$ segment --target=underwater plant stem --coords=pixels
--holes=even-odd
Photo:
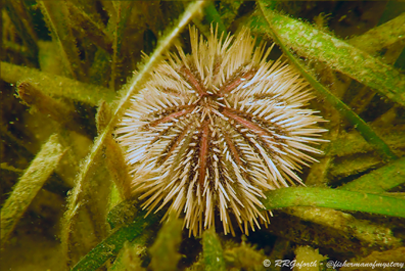
[[[287,208],[282,211],[306,221],[309,221],[335,230],[343,236],[347,236],[354,237],[361,241],[363,246],[370,246],[377,245],[380,247],[393,247],[401,245],[401,238],[395,237],[391,229],[387,228],[387,226],[379,223],[373,223],[365,220],[359,219],[348,213],[328,208],[324,208],[296,206],[296,207]]]
[[[338,189],[356,191],[379,193],[384,192],[404,183],[405,183],[405,156],[385,166],[375,170],[357,179],[338,188]]]
[[[104,26],[99,17],[97,13],[92,13],[88,10],[83,10],[82,6],[78,5],[71,1],[67,1],[66,4],[69,11],[69,15],[67,16],[69,19],[69,23],[71,23],[73,28],[80,31],[85,31],[91,41],[98,46],[110,54],[112,54],[112,40],[109,34],[105,31]]]
[[[146,269],[142,267],[143,261],[142,257],[142,252],[147,250],[148,241],[152,239],[155,236],[156,232],[152,230],[144,230],[140,236],[136,238],[131,242],[125,242],[123,247],[118,254],[114,260],[111,266],[109,266],[108,271],[131,271],[129,270],[136,271],[146,271]],[[128,269],[129,266],[132,269]]]
[[[145,211],[138,214],[134,221],[118,229],[111,234],[105,239],[101,242],[82,258],[70,271],[95,271],[100,267],[111,257],[115,256],[120,250],[123,246],[126,241],[132,241],[143,233],[146,228],[151,225],[159,221],[162,215],[162,211],[160,214],[149,215],[148,217],[144,218],[146,211]]]
[[[363,51],[345,42],[315,28],[308,24],[303,22],[278,13],[266,7],[272,1],[260,0],[259,2],[260,8],[269,26],[269,30],[278,43],[285,48],[291,48],[301,56],[306,58],[313,59],[324,62],[332,69],[340,72],[377,91],[382,95],[405,107],[405,75],[401,74],[400,71]],[[288,50],[283,49],[284,53]]]
[[[380,50],[389,46],[395,43],[405,40],[405,13],[402,13],[393,19],[364,33],[363,34],[347,40],[348,43],[367,52],[371,54],[375,54],[377,50]]]
[[[169,218],[159,231],[156,239],[154,243],[150,248],[149,251],[152,259],[151,260],[150,266],[152,270],[170,271],[174,271],[178,270],[177,265],[179,261],[182,257],[178,251],[182,240],[182,225],[183,223],[181,219],[177,218],[175,214],[171,213]]]
[[[19,35],[23,42],[23,48],[29,48],[29,50],[24,50],[23,52],[28,58],[31,62],[38,66],[38,62],[36,58],[38,54],[38,47],[37,43],[38,41],[38,37],[34,29],[32,21],[32,15],[29,11],[27,7],[29,4],[24,1],[5,1],[3,5],[7,11],[7,13],[13,23],[15,30]],[[7,38],[4,38],[5,45],[14,45],[14,43],[7,42]],[[21,48],[19,45],[15,44],[16,45]],[[4,49],[4,47],[1,48]]]
[[[121,199],[130,199],[132,195],[132,179],[125,161],[124,155],[122,150],[114,139],[112,135],[106,137],[105,144],[105,154],[107,158],[105,161],[106,165],[120,195]],[[100,134],[109,122],[111,118],[111,111],[107,103],[103,101],[100,105],[96,117],[97,130]]]
[[[338,110],[340,114],[344,116],[347,121],[354,126],[354,127],[363,137],[377,152],[384,160],[388,161],[395,160],[398,158],[396,154],[392,152],[390,148],[375,132],[362,118],[353,111],[344,103],[321,84],[311,75],[305,71],[303,66],[298,59],[297,59],[290,54],[290,58],[302,72],[304,77],[308,80],[311,84],[328,102]]]
[[[328,208],[351,211],[357,211],[405,218],[405,200],[398,198],[354,191],[350,191],[341,189],[336,189],[308,187],[290,187],[286,188],[282,188],[267,192],[266,195],[267,199],[262,200],[263,203],[268,210],[286,207],[301,206],[321,207]]]
[[[280,15],[273,11],[266,8],[266,1],[259,1],[262,12],[269,26],[269,30],[276,41],[283,50],[283,51],[299,70],[302,74],[320,94],[346,118],[360,133],[369,144],[373,146],[382,158],[387,161],[394,160],[398,158],[389,147],[374,131],[371,127],[344,103],[321,84],[312,76],[302,63],[291,53],[287,47],[293,47],[308,46],[309,41],[314,42],[308,37],[317,36],[311,33],[315,30],[303,23],[285,16]],[[297,29],[302,29],[301,35],[305,35],[306,39],[298,39],[302,42],[300,43],[289,44],[288,40],[295,39],[291,35],[287,40],[285,37],[285,29],[290,29],[289,25],[295,25]],[[317,30],[316,33],[326,40],[332,39],[335,44],[343,43]],[[336,58],[350,58],[350,53],[349,55],[345,52],[340,52],[338,49],[339,55],[333,56]],[[320,45],[319,50],[326,51],[330,50],[331,45],[324,47],[322,45],[322,41],[319,41]],[[350,64],[357,67],[361,64],[355,63]],[[402,98],[397,97],[396,99],[400,101]],[[315,54],[307,57],[313,57],[317,55]],[[405,103],[405,90],[403,102]],[[297,33],[293,32],[292,35],[298,35]],[[354,73],[359,71],[351,71]],[[404,79],[404,87],[405,85],[405,77]],[[382,84],[383,88],[386,85]],[[323,60],[321,57],[319,60]]]
[[[205,266],[205,271],[220,271],[225,270],[225,263],[223,251],[220,240],[218,239],[217,235],[213,229],[209,229],[211,230],[206,230],[203,234],[203,241],[202,239],[203,247],[203,254]]]
[[[0,216],[1,218],[1,244],[3,245],[12,231],[35,197],[48,179],[48,178],[55,169],[59,162],[65,152],[64,149],[59,141],[58,135],[55,134],[51,136],[41,149],[23,175],[13,189],[12,193],[6,201],[3,207],[2,207]]]
[[[61,232],[60,237],[62,250],[65,255],[66,263],[70,268],[77,262],[96,244],[100,242],[108,235],[109,231],[106,220],[109,203],[108,200],[111,194],[111,178],[105,164],[105,159],[100,152],[93,160],[92,167],[89,168],[84,178],[78,178],[74,186],[70,191],[67,200],[67,207],[61,225]],[[84,241],[81,236],[88,236]]]
[[[214,3],[210,1],[205,8],[205,14],[208,21],[212,23],[211,24],[218,27],[218,32],[220,37],[222,33],[226,38],[227,32],[226,27],[222,21],[221,17],[214,5]]]
[[[134,6],[134,2],[128,1],[113,1],[112,3],[115,11],[109,21],[107,28],[108,33],[112,38],[112,47],[113,51],[111,63],[111,76],[109,85],[112,90],[116,90],[116,79],[118,76],[119,71],[118,67],[120,63],[119,62],[121,51],[122,40],[124,37],[125,28],[127,27],[127,21],[130,16],[132,7]]]
[[[364,138],[357,132],[353,131],[348,133],[344,132],[340,132],[339,136],[327,146],[327,151],[328,155],[334,156],[341,157],[365,153],[373,151],[373,146],[367,143]],[[405,148],[405,132],[398,129],[391,129],[388,133],[384,133],[384,131],[376,126],[374,125],[376,132],[384,137],[384,140],[388,145],[397,149],[401,149]]]
[[[86,78],[83,71],[78,49],[76,45],[76,41],[69,24],[65,23],[68,21],[67,15],[68,13],[67,4],[63,1],[59,2],[49,1],[38,1],[38,5],[43,15],[53,40],[59,45],[62,60],[64,64],[67,75],[72,78],[82,80]]]
[[[84,136],[88,136],[82,128],[78,125],[78,121],[81,117],[73,110],[72,110],[62,103],[57,101],[50,96],[46,95],[39,89],[34,86],[28,82],[23,82],[18,85],[18,93],[20,98],[27,104],[31,107],[35,107],[39,112],[46,116],[48,116],[69,130],[77,132],[84,135]]]
[[[94,106],[99,104],[100,100],[104,100],[110,102],[116,97],[114,92],[100,86],[83,83],[66,77],[46,73],[32,68],[24,67],[4,62],[0,62],[1,68],[0,70],[1,74],[1,79],[9,83],[18,83],[24,81],[29,82],[39,88],[47,95],[62,97],[90,104],[90,105]]]

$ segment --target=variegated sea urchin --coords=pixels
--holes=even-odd
[[[130,107],[126,112],[116,131],[118,142],[126,149],[126,158],[133,177],[134,193],[140,194],[140,199],[145,200],[142,207],[157,211],[169,203],[169,211],[174,211],[178,214],[185,213],[184,225],[195,235],[201,234],[202,229],[213,227],[217,211],[222,222],[224,233],[233,232],[231,217],[247,234],[249,226],[253,229],[269,221],[269,214],[259,199],[265,197],[263,192],[302,182],[295,172],[317,160],[306,153],[321,154],[319,150],[308,145],[321,141],[319,133],[326,131],[315,124],[324,120],[315,111],[303,107],[313,98],[309,85],[292,66],[281,60],[267,61],[271,48],[267,49],[263,43],[255,47],[256,41],[246,28],[236,36],[218,37],[212,30],[207,42],[199,36],[195,28],[190,28],[190,35],[192,54],[186,55],[179,46],[177,54],[171,53],[159,64],[139,94],[133,97]]]

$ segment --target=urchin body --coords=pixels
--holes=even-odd
[[[320,133],[326,131],[315,124],[324,120],[315,111],[305,108],[309,100],[313,98],[307,82],[302,79],[294,68],[279,60],[273,62],[265,60],[270,52],[264,45],[255,46],[255,40],[245,28],[238,36],[218,39],[216,33],[212,33],[207,42],[199,38],[196,29],[190,29],[192,54],[186,56],[180,47],[177,54],[170,54],[157,67],[139,94],[133,97],[130,108],[126,112],[116,131],[117,139],[126,150],[126,158],[133,177],[134,192],[144,201],[144,208],[157,211],[166,205],[178,215],[184,213],[184,225],[195,235],[201,234],[202,229],[213,227],[218,212],[225,233],[233,232],[231,216],[244,232],[250,228],[260,227],[260,223],[269,223],[269,215],[259,199],[265,197],[263,192],[302,182],[295,172],[315,161],[309,154],[322,152],[307,144],[316,144]]]

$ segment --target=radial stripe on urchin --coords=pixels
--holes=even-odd
[[[212,31],[208,41],[199,36],[195,28],[190,28],[190,34],[192,54],[186,55],[179,46],[176,53],[170,53],[156,68],[140,93],[132,98],[130,107],[118,125],[116,132],[118,142],[125,148],[127,161],[133,177],[134,192],[144,201],[143,208],[158,211],[166,205],[178,215],[184,214],[184,226],[196,236],[204,229],[212,227],[218,214],[225,233],[234,232],[231,219],[245,232],[250,228],[260,228],[260,223],[269,223],[269,214],[261,202],[265,191],[303,182],[295,173],[316,160],[310,154],[321,154],[319,150],[309,145],[318,144],[320,133],[325,132],[316,124],[324,120],[316,112],[305,107],[314,96],[309,85],[292,66],[281,60],[267,61],[271,48],[266,49],[264,44],[255,47],[256,41],[246,28],[237,35],[218,38],[216,31]]]

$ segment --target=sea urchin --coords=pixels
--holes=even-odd
[[[179,215],[184,212],[184,226],[195,235],[199,235],[203,229],[213,227],[217,211],[225,233],[234,232],[231,217],[244,232],[269,222],[269,214],[259,199],[265,197],[263,192],[302,182],[295,172],[315,161],[308,153],[321,154],[319,150],[308,145],[321,141],[319,133],[326,131],[315,124],[324,120],[313,111],[304,107],[313,96],[309,85],[292,66],[281,60],[267,61],[270,50],[263,43],[255,47],[256,39],[252,38],[249,30],[244,29],[235,37],[229,35],[218,39],[216,31],[212,30],[207,42],[199,36],[195,28],[190,28],[191,54],[186,55],[179,46],[176,53],[170,53],[157,67],[140,93],[132,98],[130,107],[118,125],[116,132],[118,142],[125,148],[127,161],[133,176],[134,193],[139,194],[145,209],[157,211],[169,203],[169,211],[174,211]]]

